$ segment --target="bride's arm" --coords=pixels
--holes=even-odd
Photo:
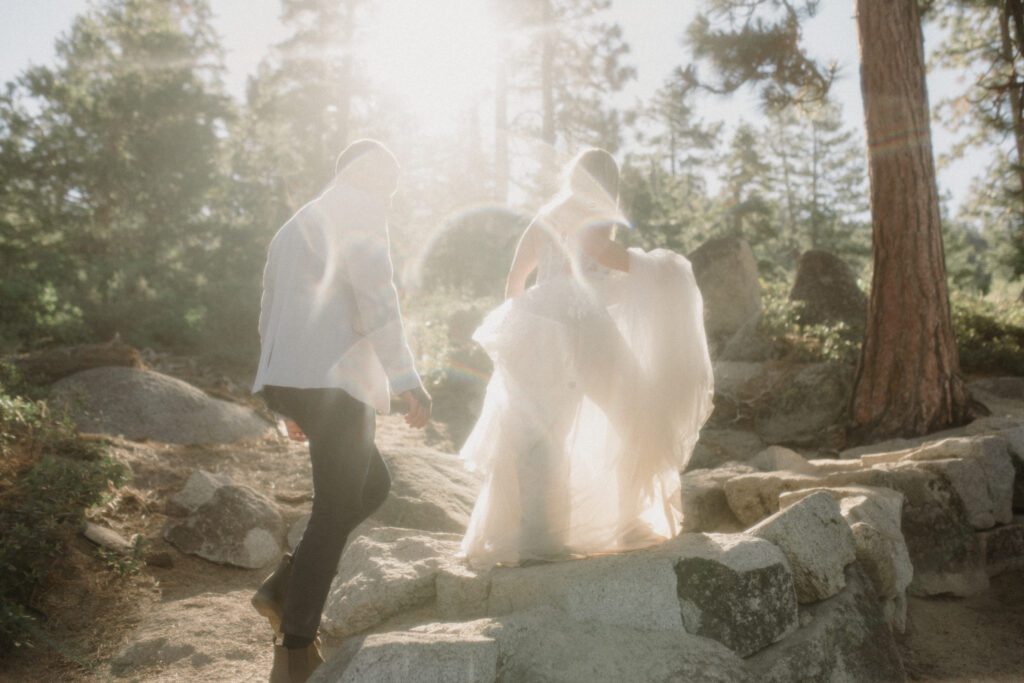
[[[507,277],[505,296],[506,300],[519,295],[525,290],[526,283],[530,275],[537,266],[538,260],[538,233],[537,222],[533,221],[525,230],[517,246],[514,258]]]
[[[613,225],[609,224],[586,227],[581,236],[581,245],[586,254],[599,263],[607,268],[624,272],[629,272],[629,254],[626,248],[612,239]]]

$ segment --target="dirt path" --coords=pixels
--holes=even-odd
[[[969,598],[909,598],[910,622],[907,633],[901,644],[901,652],[910,680],[929,681],[1024,681],[1024,570],[1017,570],[995,577],[988,592]]]
[[[272,658],[270,627],[250,607],[249,598],[270,569],[250,570],[221,566],[179,552],[161,537],[168,519],[166,503],[197,468],[225,475],[274,499],[289,525],[308,512],[311,489],[308,456],[304,446],[276,437],[257,442],[214,447],[190,447],[112,440],[111,447],[117,458],[132,467],[133,482],[100,512],[102,522],[128,538],[139,533],[146,539],[146,555],[159,563],[143,565],[140,575],[127,579],[115,579],[96,558],[95,549],[82,538],[73,539],[67,574],[72,578],[51,592],[48,611],[52,640],[6,662],[0,677],[2,682],[125,681],[266,681]],[[409,431],[398,416],[379,418],[378,443],[385,449],[425,445],[451,450],[447,434],[437,428],[422,432]],[[89,582],[90,575],[108,577],[105,582]]]

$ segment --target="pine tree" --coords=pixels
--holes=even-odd
[[[859,438],[922,434],[965,421],[970,400],[960,371],[951,318],[943,253],[942,234],[931,141],[920,16],[917,0],[856,0],[871,189],[874,263],[869,315],[851,403],[852,431]],[[762,99],[771,106],[822,97],[835,68],[823,68],[805,55],[800,40],[800,20],[813,15],[818,3],[808,0],[799,4],[782,0],[709,0],[710,9],[733,22],[721,30],[703,15],[691,28],[690,37],[696,53],[713,61],[720,79],[711,88],[731,92],[748,82],[762,83]],[[893,145],[892,131],[908,131],[899,146]]]
[[[692,89],[681,69],[677,69],[638,115],[635,123],[638,151],[630,155],[624,169],[622,191],[624,205],[636,228],[641,242],[648,247],[664,247],[685,253],[691,251],[715,232],[711,200],[708,196],[707,178],[713,173],[721,124],[708,124],[697,118]]]
[[[939,111],[947,125],[964,134],[953,154],[960,157],[965,149],[983,147],[993,150],[990,166],[976,183],[959,217],[984,233],[994,247],[995,262],[990,264],[991,269],[1013,278],[1024,277],[1024,2],[1020,0],[940,0],[933,9],[932,16],[945,30],[945,38],[936,51],[938,65],[967,72],[971,75],[967,88],[958,96],[939,104]]]
[[[844,127],[839,108],[826,100],[805,105],[795,105],[769,113],[769,126],[764,134],[770,162],[773,168],[772,195],[781,207],[786,225],[783,230],[789,248],[799,253],[808,249],[826,249],[859,267],[870,252],[870,232],[865,220],[869,211],[863,145],[852,131]]]
[[[26,305],[16,313],[28,318],[42,297],[65,312],[81,310],[93,334],[103,337],[118,331],[137,334],[143,329],[158,340],[181,339],[203,315],[194,304],[214,274],[199,272],[193,265],[218,246],[220,227],[218,211],[225,165],[221,137],[234,113],[221,85],[222,55],[205,0],[106,0],[76,19],[70,31],[57,41],[56,65],[31,67],[10,84],[0,106],[0,165],[10,174],[0,191],[6,215],[0,226],[0,257],[11,270],[5,270],[4,287],[13,286],[17,297],[6,306]]]

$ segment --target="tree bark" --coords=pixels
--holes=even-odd
[[[1024,7],[1021,0],[1006,0],[1000,8],[999,16],[1003,59],[1008,70],[1007,90],[1010,109],[1010,116],[1017,156],[1016,170],[1021,192],[1024,193],[1024,88],[1017,70],[1017,57],[1024,39]],[[1016,40],[1011,35],[1011,20],[1014,25],[1013,35]]]
[[[542,140],[553,148],[556,138],[554,108],[554,72],[555,33],[553,9],[550,0],[541,0],[542,6],[541,17],[542,43],[541,66],[542,122]]]
[[[917,0],[856,0],[861,60],[861,82],[867,134],[871,195],[874,270],[865,337],[861,352],[851,405],[852,437],[860,439],[919,435],[964,422],[968,417],[969,394],[961,376],[950,311],[930,129],[922,35]]]
[[[495,185],[494,198],[497,203],[502,204],[507,203],[508,195],[510,170],[509,151],[508,110],[508,62],[510,51],[510,41],[503,31],[496,62],[495,85],[495,132]],[[503,27],[499,25],[500,32]]]

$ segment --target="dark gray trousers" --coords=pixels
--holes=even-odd
[[[303,389],[268,385],[263,392],[269,407],[295,421],[308,437],[312,469],[313,491],[312,514],[301,541],[294,551],[285,601],[282,628],[284,634],[301,638],[314,638],[318,630],[324,605],[346,541],[352,530],[384,503],[390,489],[391,479],[386,465],[374,443],[375,413],[373,409],[340,389]]]

